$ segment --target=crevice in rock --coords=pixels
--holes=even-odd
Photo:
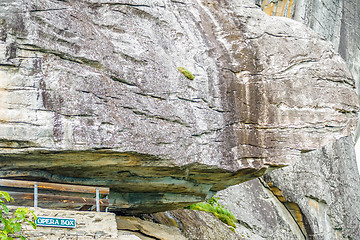
[[[89,59],[82,57],[75,57],[69,54],[62,52],[61,52],[54,50],[42,48],[35,45],[29,44],[23,44],[21,48],[20,46],[19,49],[26,51],[38,52],[50,54],[54,55],[62,59],[80,64],[84,64],[97,69],[104,69],[105,67],[98,61]]]
[[[64,114],[58,113],[58,114],[68,118],[78,118],[76,117],[87,118],[94,117],[97,115],[82,114]]]
[[[355,114],[355,115],[360,111],[358,110],[354,110],[350,111],[348,110],[335,108],[336,111],[343,114]]]
[[[346,110],[343,108],[339,108],[328,106],[313,105],[309,104],[304,105],[300,105],[290,104],[282,101],[280,102],[269,102],[269,104],[273,105],[278,108],[282,108],[287,110],[306,111],[319,111],[317,110],[325,111],[323,110],[330,111],[335,111],[340,113],[344,113],[357,114],[358,110],[357,106],[346,105],[342,105],[346,107],[354,110]],[[317,122],[320,123],[326,123],[326,121],[321,121],[323,122]],[[340,121],[335,121],[338,122],[342,122]]]
[[[110,78],[114,81],[119,82],[125,84],[129,86],[138,86],[134,83],[120,78],[113,73],[109,70],[101,63],[99,61],[90,59],[83,57],[76,57],[71,55],[67,53],[61,52],[54,50],[42,48],[35,45],[29,44],[23,44],[22,47],[18,47],[19,49],[27,51],[38,52],[49,54],[51,54],[65,60],[79,64],[83,64],[96,69],[105,71]],[[10,66],[17,67],[19,66],[11,65]]]
[[[157,115],[152,115],[144,112],[132,107],[124,106],[119,106],[125,109],[127,109],[131,110],[134,114],[146,117],[148,118],[161,120],[177,124],[187,127],[191,127],[189,125],[184,122],[181,121],[176,119],[171,119],[167,118]]]
[[[291,64],[285,68],[277,72],[276,74],[280,74],[286,72],[295,67],[303,64],[312,63],[318,62],[318,60],[316,59],[304,59],[304,60]]]
[[[209,130],[204,132],[198,133],[191,135],[194,137],[200,137],[206,135],[213,134],[213,133],[221,131],[233,126],[234,125],[238,123],[236,122],[232,122],[234,123],[230,123],[226,125],[225,126],[220,128],[212,129]]]
[[[0,63],[0,67],[13,68],[14,68],[18,69],[19,67],[19,66],[14,64],[10,64]]]
[[[153,98],[159,100],[167,100],[165,98],[158,96],[155,95],[142,93],[138,92],[133,92],[136,94],[141,96]]]
[[[304,38],[299,36],[287,35],[278,35],[273,33],[265,32],[263,33],[258,35],[250,36],[246,39],[253,40],[254,40],[262,38],[266,35],[273,37],[280,38],[286,38],[303,39],[307,39],[309,38]]]
[[[36,124],[31,122],[17,121],[12,121],[0,120],[0,125],[1,123],[4,124],[11,124],[22,125],[26,125],[38,127],[42,125],[38,124]]]
[[[128,54],[121,52],[114,51],[114,54],[117,54],[124,58],[125,60],[133,62],[139,64],[143,65],[147,65],[148,64],[148,60],[144,59],[138,59],[132,56],[131,56]],[[116,11],[115,9],[114,11]]]
[[[82,93],[91,94],[97,98],[102,99],[100,100],[105,100],[105,98],[98,95],[92,92],[84,90],[75,90]],[[112,98],[109,96],[104,96],[107,97]]]
[[[1,138],[0,141],[0,148],[3,149],[13,149],[11,148],[18,149],[24,149],[33,147],[37,147],[38,145],[35,143],[31,141],[17,140]]]
[[[200,102],[192,99],[189,99],[177,96],[177,98],[181,100],[191,102],[193,103],[197,103]]]
[[[171,0],[172,3],[176,3],[186,5],[186,4],[187,3],[178,1],[172,0]]]
[[[239,219],[237,219],[238,223],[239,224],[250,230],[254,229],[247,223],[246,222]]]
[[[99,3],[101,4],[113,6],[123,6],[138,7],[152,7],[151,5],[139,4],[122,3],[121,3]]]
[[[68,10],[68,8],[61,8],[57,9],[37,9],[29,10],[29,12],[40,12],[55,11]]]
[[[317,81],[326,81],[330,82],[337,83],[345,84],[345,86],[347,85],[351,87],[351,88],[355,88],[355,82],[350,79],[343,78],[337,79],[334,77],[332,79],[328,78],[318,78]]]
[[[325,200],[321,199],[318,198],[311,195],[306,195],[305,197],[309,198],[316,201],[317,202],[325,204],[327,204]]]
[[[172,214],[168,211],[167,212],[166,210],[165,215],[174,220],[175,220],[178,225],[178,227],[181,231],[183,229],[183,225],[180,220],[179,220]]]
[[[272,182],[267,182],[261,177],[259,178],[258,178],[261,185],[272,193],[274,197],[280,201],[288,212],[290,216],[294,219],[294,221],[297,225],[300,231],[303,235],[304,239],[308,239],[308,234],[305,221],[305,217],[302,213],[300,208],[296,203],[287,201],[283,195],[282,191],[278,188],[274,186]]]
[[[131,86],[137,86],[136,84],[120,78],[116,76],[112,75],[111,74],[110,79],[112,79],[114,81],[118,82]]]

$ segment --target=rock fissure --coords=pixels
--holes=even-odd
[[[301,210],[297,204],[292,202],[287,201],[285,197],[282,195],[282,191],[273,185],[273,183],[269,183],[272,185],[270,186],[264,179],[260,178],[259,177],[259,181],[263,187],[269,190],[274,196],[274,197],[278,199],[278,201],[282,203],[285,208],[288,212],[288,214],[292,217],[294,221],[297,225],[300,231],[303,235],[304,239],[308,239],[308,235],[306,231],[305,225],[303,221],[304,216],[302,214]]]
[[[113,75],[109,77],[111,78],[110,79],[114,81],[122,83],[132,87],[136,87],[138,86],[134,83],[123,79]]]
[[[126,106],[121,106],[122,108],[131,110],[134,114],[144,116],[147,118],[153,119],[157,119],[160,120],[177,124],[184,126],[189,128],[190,126],[186,123],[180,120],[176,119],[165,118],[165,117],[158,115],[154,115],[147,113],[143,111],[141,111],[135,108]]]
[[[237,124],[235,121],[234,123],[230,123],[221,128],[213,129],[211,129],[205,132],[198,133],[191,135],[194,137],[200,137],[206,135],[212,134],[218,132],[219,132],[232,127]]]
[[[56,11],[69,10],[69,8],[61,8],[55,9],[56,8],[52,9],[33,9],[28,11],[31,12],[47,12]]]
[[[138,7],[148,7],[146,8],[154,7],[152,5],[140,4],[123,3],[115,2],[117,3],[107,2],[101,2],[103,3],[99,3],[99,5],[103,5],[118,6],[123,6]],[[93,7],[95,5],[94,3]]]
[[[295,63],[289,64],[291,65],[284,67],[286,68],[279,70],[281,71],[276,72],[276,74],[282,74],[293,69],[293,68],[302,66],[303,65],[307,65],[309,63],[318,63],[318,60],[314,60],[310,59],[308,60],[303,60]]]
[[[11,68],[19,69],[20,65],[13,64],[9,63],[0,63],[0,67],[3,68],[8,68],[13,69]]]
[[[165,98],[160,96],[149,94],[138,92],[134,92],[134,93],[139,95],[141,96],[153,98],[157,100],[161,100],[164,101],[168,99]]]

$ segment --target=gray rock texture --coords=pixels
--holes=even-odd
[[[317,0],[315,1],[301,0],[296,3],[294,14],[294,19],[304,23],[322,35],[333,43],[335,48],[345,60],[352,73],[357,85],[360,83],[360,44],[358,40],[360,35],[360,28],[359,24],[360,18],[360,2],[355,0],[341,0],[333,1],[327,0],[323,1]]]
[[[164,225],[171,227],[175,227],[180,230],[185,237],[189,240],[246,240],[245,235],[241,236],[231,231],[228,226],[222,222],[212,214],[207,212],[190,210],[188,209],[181,209],[160,213],[152,214],[152,219]]]
[[[229,188],[218,193],[222,203],[232,211],[239,220],[238,234],[245,234],[251,239],[312,239],[316,240],[351,239],[360,239],[360,222],[358,217],[360,213],[359,203],[360,199],[360,178],[358,174],[352,137],[345,137],[315,151],[302,154],[301,160],[291,166],[280,169],[264,176],[265,181],[261,179],[254,180]]]
[[[317,0],[313,1],[305,0],[297,0],[296,4],[294,5],[293,18],[294,19],[305,24],[320,34],[333,43],[334,47],[345,61],[353,76],[357,89],[358,94],[360,99],[360,44],[359,40],[360,34],[360,2],[355,0],[338,0],[334,1],[330,0]],[[356,137],[357,140],[360,135],[360,129],[358,126]]]
[[[340,137],[350,135],[353,131],[359,106],[354,83],[345,63],[328,42],[298,22],[289,19],[269,17],[247,1],[202,1],[138,0],[134,1],[88,0],[78,1],[22,0],[0,2],[0,164],[2,177],[40,179],[50,181],[106,186],[111,187],[112,209],[136,213],[157,211],[180,207],[199,201],[219,190],[260,176],[271,170],[300,160],[301,153],[316,149]],[[184,67],[194,74],[195,80],[190,80],[178,71],[177,67]]]
[[[358,174],[354,148],[354,143],[351,137],[347,137],[339,140],[318,150],[309,153],[303,154],[301,161],[290,167],[282,169],[269,175],[265,178],[267,182],[271,182],[276,186],[283,191],[283,195],[287,201],[296,203],[300,208],[304,218],[304,222],[307,236],[311,239],[360,239],[360,222],[358,216],[360,216],[360,209],[357,203],[360,203],[360,178]]]
[[[229,210],[233,213],[238,220],[236,231],[240,236],[244,236],[245,239],[258,240],[274,239],[279,240],[304,240],[306,239],[297,223],[284,205],[274,194],[271,190],[266,187],[267,185],[262,179],[255,179],[235,186],[233,186],[219,192],[216,196],[220,198],[220,202]]]
[[[129,217],[117,216],[116,218],[118,231],[119,235],[119,239],[127,239],[126,236],[134,236],[142,240],[154,239],[165,240],[188,240],[181,233],[177,227],[173,226],[167,226],[162,224],[154,223],[150,221],[142,220],[138,218],[134,217]]]
[[[302,154],[301,160],[290,166],[266,175],[263,179],[256,180],[233,187],[219,193],[220,198],[240,217],[240,227],[236,230],[240,233],[246,233],[252,239],[265,239],[269,237],[277,239],[359,239],[359,211],[358,207],[359,199],[359,177],[355,159],[354,146],[351,136],[331,143],[313,152]],[[359,54],[360,44],[358,40],[360,31],[359,24],[359,1],[322,1],[292,0],[270,1],[255,1],[268,14],[274,16],[282,16],[294,19],[305,24],[317,32],[324,38],[330,40],[335,48],[345,60],[358,86],[359,80]],[[236,199],[236,201],[230,203],[227,198]],[[287,219],[285,225],[283,219]],[[274,231],[269,231],[269,227]]]
[[[278,1],[262,0],[257,4],[261,5],[265,12],[274,16],[282,16],[292,18],[303,23],[311,28],[333,43],[334,47],[340,54],[346,62],[356,82],[357,86],[360,82],[360,44],[358,40],[360,35],[360,25],[358,24],[360,20],[360,2],[355,0],[280,0]]]

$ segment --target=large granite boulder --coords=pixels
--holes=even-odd
[[[269,17],[247,1],[196,1],[144,0],[128,1],[94,0],[74,1],[28,0],[4,0],[0,5],[0,176],[5,177],[106,186],[111,187],[112,210],[137,213],[159,211],[188,205],[229,186],[258,177],[273,169],[293,163],[300,159],[301,153],[317,149],[337,138],[351,134],[355,128],[358,105],[354,82],[344,62],[327,41],[299,23],[289,19]],[[188,79],[178,69],[184,67],[194,74],[195,80]]]

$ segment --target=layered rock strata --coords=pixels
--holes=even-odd
[[[337,50],[346,62],[354,78],[357,85],[360,83],[360,44],[358,40],[360,33],[360,27],[358,23],[360,20],[360,2],[355,0],[339,0],[335,1],[327,0],[287,0],[273,1],[265,0],[257,1],[258,3],[266,13],[272,16],[282,16],[295,19],[296,20],[303,23],[314,30],[333,43],[335,50]]]
[[[239,219],[238,233],[245,234],[248,238],[259,240],[271,238],[278,239],[358,239],[360,225],[357,219],[359,212],[358,205],[360,200],[358,196],[359,177],[355,158],[353,136],[349,136],[332,142],[324,147],[317,150],[302,154],[301,160],[288,167],[268,174],[263,178],[238,185],[219,193],[223,203],[231,209]],[[346,61],[357,84],[359,75],[357,71],[359,42],[357,36],[359,32],[355,23],[359,16],[359,5],[357,1],[290,1],[257,1],[268,15],[272,15],[290,17],[306,24],[317,32],[323,37],[331,41],[334,47]],[[229,198],[237,200],[228,201]]]
[[[229,186],[258,177],[271,170],[297,161],[302,153],[316,149],[339,137],[351,134],[356,123],[358,104],[354,82],[344,62],[327,41],[294,20],[269,17],[246,1],[181,1],[159,0],[149,2],[144,0],[128,1],[86,0],[81,1],[8,0],[0,2],[0,157],[1,177],[36,179],[58,182],[106,186],[111,188],[112,210],[137,213],[159,211],[188,205]],[[177,67],[185,67],[196,77],[191,80],[178,71]]]

